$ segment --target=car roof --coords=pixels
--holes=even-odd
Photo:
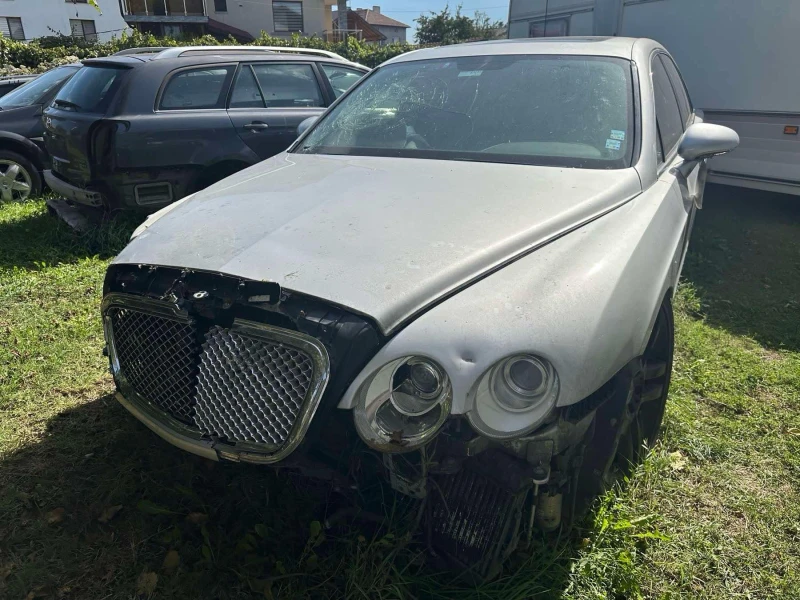
[[[550,37],[546,38],[529,38],[486,41],[444,46],[419,50],[400,55],[386,62],[393,63],[442,58],[453,58],[473,56],[534,54],[557,55],[574,55],[616,57],[630,60],[638,38],[610,37]]]
[[[20,74],[18,75],[12,75],[0,76],[0,81],[6,82],[13,81],[18,81],[23,80],[34,79],[40,75],[38,74]]]
[[[173,68],[177,66],[191,66],[211,64],[228,63],[242,61],[316,62],[340,63],[344,66],[358,67],[365,68],[345,60],[330,57],[305,54],[279,53],[267,53],[258,51],[229,52],[216,55],[206,52],[189,54],[184,56],[172,58],[156,59],[157,53],[118,55],[82,60],[85,65],[104,64],[110,64],[122,67],[135,68],[142,66],[148,63],[167,65]]]

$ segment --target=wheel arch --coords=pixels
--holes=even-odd
[[[29,159],[36,167],[40,171],[44,170],[48,162],[46,154],[42,149],[29,139],[16,133],[5,131],[0,131],[0,150],[6,150],[15,152]]]

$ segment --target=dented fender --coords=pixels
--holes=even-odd
[[[394,336],[360,373],[338,405],[343,409],[353,408],[356,391],[371,373],[395,358],[411,355],[427,356],[439,362],[450,377],[453,388],[452,414],[467,414],[474,409],[474,386],[482,374],[503,358],[520,353],[533,353],[552,362],[560,379],[559,407],[574,404],[597,390],[621,368],[643,352],[660,305],[678,280],[688,208],[678,193],[665,182],[657,182],[634,200],[525,256],[433,307]]]

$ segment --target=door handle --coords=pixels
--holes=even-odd
[[[254,130],[252,131],[268,129],[269,127],[268,123],[258,122],[251,122],[243,127],[248,130]]]

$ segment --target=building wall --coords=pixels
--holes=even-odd
[[[21,18],[26,40],[55,34],[71,35],[70,19],[93,20],[99,41],[107,41],[113,36],[120,36],[123,30],[129,29],[122,17],[118,0],[98,0],[101,12],[86,3],[74,3],[63,0],[0,0],[0,17],[17,17]]]
[[[406,36],[407,28],[402,27],[378,26],[374,25],[372,26],[386,37],[386,44],[395,43],[406,43]]]
[[[245,31],[257,38],[264,31],[270,35],[291,37],[291,33],[274,31],[272,0],[227,0],[227,12],[216,12],[214,0],[206,0],[207,11],[210,18]],[[330,31],[332,27],[331,6],[335,0],[302,0],[303,6],[303,35],[320,35],[325,31]]]
[[[574,36],[594,35],[594,18],[595,0],[510,0],[509,23],[509,38],[525,38],[530,37],[531,23],[543,23],[546,19],[554,28],[566,19],[567,24],[567,35]]]

